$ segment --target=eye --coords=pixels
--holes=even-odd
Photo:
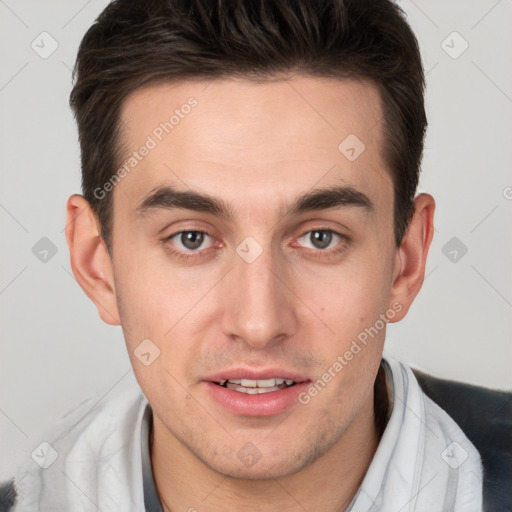
[[[338,243],[346,238],[342,235],[332,230],[324,229],[319,229],[310,231],[301,236],[298,240],[301,241],[301,245],[311,249],[319,249],[326,252],[325,250],[338,245]]]
[[[210,247],[212,241],[212,237],[205,232],[201,231],[182,231],[172,235],[167,239],[175,246],[180,250],[184,252],[198,252],[199,249],[206,249]],[[210,245],[206,247],[202,246],[209,240]]]

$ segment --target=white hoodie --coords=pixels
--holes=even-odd
[[[126,512],[161,511],[152,478],[148,446],[148,435],[152,409],[130,371],[104,399],[99,396],[87,400],[65,416],[53,429],[54,435],[49,435],[14,477],[19,496],[13,512],[98,512]],[[374,457],[359,489],[346,511],[355,512],[482,512],[482,467],[479,453],[454,421],[438,406],[424,394],[410,368],[390,358],[383,360],[392,412]]]

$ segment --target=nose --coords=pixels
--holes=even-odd
[[[295,298],[287,280],[286,265],[279,266],[276,259],[272,257],[271,249],[265,249],[254,261],[246,260],[238,254],[234,254],[234,269],[228,274],[229,280],[225,281],[222,321],[223,332],[233,340],[242,341],[254,349],[261,349],[268,348],[295,334],[297,322],[294,302]]]

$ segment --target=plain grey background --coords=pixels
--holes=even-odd
[[[87,28],[106,5],[106,0],[0,0],[0,217],[1,239],[0,264],[0,318],[1,340],[0,377],[0,480],[14,473],[14,461],[25,459],[44,440],[43,433],[67,410],[90,395],[108,392],[131,371],[120,327],[103,325],[91,301],[85,296],[72,275],[64,233],[66,199],[80,189],[79,154],[75,124],[68,106],[72,69],[78,45]],[[510,147],[512,139],[512,0],[404,0],[400,2],[420,42],[428,81],[427,102],[429,125],[420,190],[433,194],[437,202],[436,229],[423,288],[405,320],[388,328],[386,353],[436,375],[501,389],[512,389],[512,267],[512,152]],[[41,250],[49,250],[43,262]]]

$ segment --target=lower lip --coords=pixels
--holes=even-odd
[[[310,381],[306,381],[277,391],[259,394],[249,394],[228,389],[212,382],[204,382],[208,391],[215,401],[229,411],[235,414],[249,416],[272,416],[284,412],[295,404],[298,400],[298,395],[307,389]]]

